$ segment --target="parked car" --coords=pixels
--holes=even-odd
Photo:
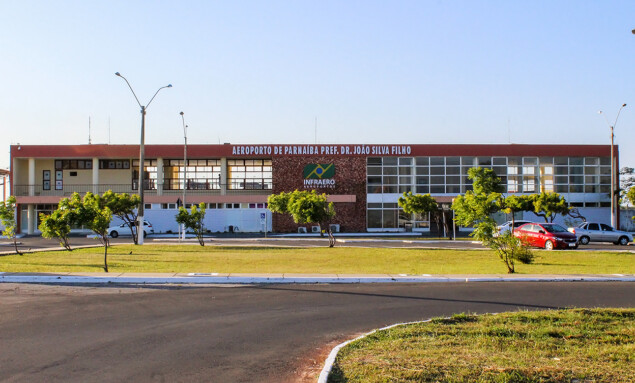
[[[616,230],[612,227],[605,224],[593,222],[584,222],[573,228],[569,228],[568,230],[576,235],[579,239],[579,243],[586,246],[590,241],[597,242],[611,242],[617,245],[626,245],[634,240],[632,234],[624,231]]]
[[[525,243],[530,246],[543,248],[547,250],[560,249],[576,249],[578,246],[577,236],[560,225],[552,223],[527,223],[514,230],[514,236],[518,237]]]
[[[511,230],[512,221],[508,221],[498,226],[497,225],[497,230],[494,234],[494,236],[498,236],[503,234]],[[514,230],[519,227],[527,223],[529,223],[532,221],[520,220],[515,220],[514,223]]]
[[[117,238],[120,235],[130,235],[130,227],[125,223],[119,224],[121,225],[113,226],[108,228],[108,235],[113,238]],[[143,234],[145,239],[148,234],[154,234],[154,230],[152,224],[148,221],[144,219],[144,229]],[[136,229],[138,225],[137,223],[133,229],[136,234]]]

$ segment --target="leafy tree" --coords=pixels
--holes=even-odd
[[[287,208],[289,200],[291,193],[282,192],[278,194],[271,194],[268,198],[268,209],[273,212],[285,214],[288,213]]]
[[[205,203],[200,203],[197,208],[196,204],[191,206],[191,212],[188,212],[186,208],[182,207],[179,208],[179,212],[176,217],[176,222],[183,225],[187,228],[191,229],[195,234],[201,246],[204,246],[204,240],[203,235],[205,231],[203,223],[204,218],[206,212]]]
[[[18,249],[17,245],[16,228],[17,230],[16,209],[16,198],[13,196],[9,196],[7,200],[0,202],[0,221],[4,228],[2,234],[8,238],[13,240],[14,247],[17,254],[21,255]]]
[[[627,197],[630,201],[635,201],[635,188],[632,188],[628,190]],[[635,222],[635,216],[634,216],[632,218]]]
[[[80,196],[75,192],[70,200],[77,202],[74,206],[76,210],[76,224],[81,225],[88,228],[98,235],[104,247],[104,271],[108,273],[107,252],[109,244],[108,237],[108,230],[112,217],[112,213],[105,200],[101,196],[88,192],[80,202],[74,198]]]
[[[473,180],[473,191],[467,191],[465,195],[460,195],[456,197],[451,207],[455,212],[455,221],[460,225],[465,226],[469,226],[473,225],[475,229],[472,234],[476,239],[485,242],[492,238],[496,225],[496,221],[490,215],[500,210],[503,205],[503,200],[502,193],[504,188],[501,184],[500,178],[490,169],[477,167],[468,170],[468,178]]]
[[[137,217],[138,219],[138,209],[140,202],[140,198],[138,194],[119,193],[115,193],[109,190],[103,194],[102,198],[106,207],[110,209],[113,215],[121,219],[130,229],[134,244],[138,244],[138,231],[143,234],[144,230],[135,230],[135,226],[138,226]]]
[[[429,194],[422,195],[420,194],[413,194],[410,190],[408,193],[404,192],[402,197],[399,197],[398,201],[398,205],[403,209],[405,213],[412,214],[420,214],[429,213],[438,209],[438,205],[435,199]]]
[[[410,191],[408,192],[404,192],[402,197],[399,197],[398,201],[398,205],[402,208],[405,213],[410,214],[423,214],[430,213],[434,211],[438,210],[438,205],[435,199],[429,194],[422,195],[420,194],[414,194]]]
[[[329,239],[329,247],[334,247],[335,241],[330,225],[332,220],[335,215],[335,210],[332,202],[328,203],[326,194],[319,194],[314,190],[310,191],[301,191],[295,190],[294,192],[288,193],[273,194],[268,197],[268,206],[269,210],[275,213],[290,214],[296,224],[318,223],[322,227],[326,227],[326,231]]]
[[[111,210],[106,205],[106,201],[101,197],[90,192],[86,193],[83,199],[76,191],[70,198],[65,198],[60,201],[56,210],[51,215],[43,216],[39,227],[43,235],[47,238],[58,238],[63,246],[69,250],[68,234],[70,233],[70,227],[74,225],[79,226],[83,226],[91,230],[98,235],[100,240],[104,246],[104,271],[108,272],[107,254],[108,244],[108,229],[112,216]]]
[[[535,256],[528,246],[524,245],[522,240],[518,238],[510,231],[506,231],[506,232],[497,237],[493,237],[488,240],[489,247],[496,251],[499,257],[507,267],[508,273],[515,273],[515,261],[519,261],[526,264],[532,263]]]
[[[72,251],[69,240],[69,235],[71,228],[77,221],[77,215],[76,208],[79,203],[81,203],[81,197],[76,192],[69,198],[63,198],[58,204],[58,208],[49,215],[40,215],[41,222],[39,228],[44,238],[52,239],[57,238],[61,245],[69,251]]]
[[[533,213],[543,218],[547,223],[552,222],[558,214],[565,216],[569,213],[570,209],[564,197],[557,193],[553,192],[543,192],[531,196],[533,201]]]
[[[471,235],[475,238],[482,241],[484,245],[496,251],[499,257],[507,267],[509,273],[515,273],[515,260],[529,264],[533,259],[533,255],[526,245],[510,231],[496,237],[493,235],[496,228],[496,223],[490,215],[502,209],[510,212],[519,211],[530,207],[531,198],[511,196],[504,199],[501,193],[505,190],[500,180],[491,169],[471,168],[468,172],[468,177],[473,180],[473,191],[468,191],[465,195],[456,197],[451,208],[455,211],[455,219],[461,225],[465,226],[474,225],[475,229]]]
[[[49,215],[40,214],[40,223],[39,228],[44,238],[51,239],[56,238],[64,248],[71,252],[72,249],[69,240],[70,227],[68,210],[64,210],[59,208],[59,207]]]
[[[524,211],[533,211],[533,198],[529,195],[510,195],[504,199],[503,204],[503,211],[508,214],[511,214],[511,219],[512,223],[511,227],[511,231],[513,234],[514,228],[515,218],[514,213]]]

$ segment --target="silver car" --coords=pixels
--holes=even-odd
[[[497,225],[497,230],[494,234],[494,238],[500,235],[502,235],[511,230],[512,222],[513,221],[508,221],[498,226]],[[514,223],[514,229],[515,229],[527,223],[531,223],[533,221],[521,220],[515,220]]]
[[[580,244],[585,245],[592,241],[595,242],[611,242],[617,245],[627,245],[628,243],[633,241],[633,237],[631,233],[623,231],[617,230],[610,226],[605,224],[593,222],[584,222],[573,228],[569,228],[568,230],[576,235]]]

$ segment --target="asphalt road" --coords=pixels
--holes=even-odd
[[[331,347],[362,332],[390,324],[464,312],[478,313],[575,307],[635,307],[635,283],[614,282],[541,283],[506,282],[500,283],[471,283],[336,285],[277,285],[230,287],[195,287],[167,288],[51,286],[0,284],[0,382],[125,382],[284,382],[313,381]]]

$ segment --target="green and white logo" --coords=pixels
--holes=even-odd
[[[304,167],[303,173],[304,179],[329,179],[334,177],[335,173],[335,167],[332,163],[330,164],[309,164]]]
[[[333,178],[335,175],[335,165],[331,163],[332,164],[309,164],[305,166],[303,170],[304,184],[305,188],[335,188],[335,181]]]

